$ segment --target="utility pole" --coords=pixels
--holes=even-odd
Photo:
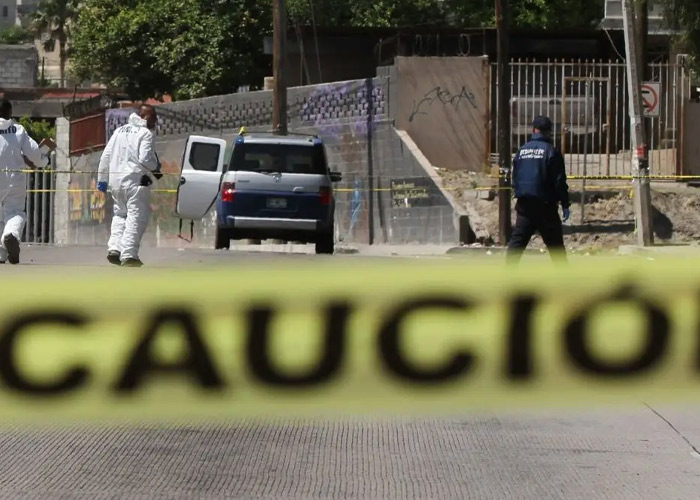
[[[633,0],[634,15],[635,21],[635,33],[638,57],[637,58],[638,70],[640,74],[640,79],[642,82],[651,81],[651,76],[648,64],[648,51],[647,47],[648,43],[648,0]],[[645,118],[645,144],[651,144],[651,131]]]
[[[509,0],[495,0],[495,9],[497,29],[497,71],[498,93],[498,135],[499,169],[498,195],[499,201],[499,243],[504,246],[509,242],[511,234],[511,151],[510,90],[511,70],[509,61],[510,55],[509,47],[510,21],[508,7]]]
[[[653,245],[653,230],[651,222],[651,199],[648,162],[648,148],[646,143],[645,126],[642,107],[641,88],[642,81],[639,67],[639,48],[634,34],[635,18],[632,4],[632,0],[622,0],[623,12],[624,31],[626,46],[627,75],[629,94],[629,113],[631,124],[630,129],[632,133],[632,172],[635,197],[635,215],[638,240],[638,245],[649,246]]]
[[[634,0],[635,28],[635,32],[637,47],[637,64],[643,80],[649,79],[648,68],[647,46],[648,32],[648,0]]]
[[[273,116],[272,121],[273,131],[281,135],[286,135],[288,126],[287,107],[287,94],[286,77],[287,55],[286,47],[287,31],[287,21],[285,0],[273,0],[273,76],[274,80],[273,93]]]

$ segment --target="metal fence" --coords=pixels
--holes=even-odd
[[[565,156],[569,175],[604,176],[628,175],[630,171],[630,132],[628,110],[629,102],[625,62],[592,60],[536,62],[516,59],[512,63],[511,90],[511,133],[513,151],[526,140],[531,132],[531,120],[538,115],[548,115],[554,123],[554,140]],[[660,83],[661,93],[655,98],[659,116],[647,118],[650,169],[653,175],[682,175],[682,120],[684,106],[690,96],[690,80],[683,64],[650,64],[650,81]],[[498,98],[498,83],[496,77],[496,65],[491,66],[491,108],[494,112],[491,118],[491,152],[497,151]]]
[[[106,136],[105,112],[103,111],[93,115],[72,120],[70,124],[70,156],[83,154],[90,151],[95,148],[99,149],[105,146],[107,141]]]
[[[56,183],[53,168],[56,156],[52,155],[51,162],[45,171],[37,171],[27,175],[27,187],[26,210],[27,220],[22,240],[24,242],[50,244],[54,243],[54,203]]]

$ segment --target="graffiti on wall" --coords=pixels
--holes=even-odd
[[[393,207],[410,208],[432,206],[431,197],[432,180],[425,177],[414,177],[402,179],[392,179],[390,188],[392,204]]]
[[[88,225],[97,225],[105,223],[111,215],[111,197],[107,196],[96,189],[96,177],[83,174],[73,176],[69,185],[69,221],[73,223],[78,223]]]
[[[460,105],[469,104],[473,109],[477,109],[477,106],[475,94],[467,89],[464,84],[459,92],[455,93],[439,86],[427,91],[419,101],[414,100],[412,112],[409,116],[409,122],[412,122],[417,115],[427,115],[434,104],[449,107],[459,112]]]
[[[378,121],[383,99],[383,88],[378,86],[370,86],[362,82],[346,82],[335,84],[327,84],[318,86],[302,101],[299,116],[304,126],[308,126],[318,129],[325,141],[331,144],[342,142],[343,138],[363,138],[373,131],[372,124]]]
[[[370,224],[368,206],[370,193],[368,193],[370,152],[369,146],[376,130],[375,124],[379,123],[384,112],[384,87],[374,84],[374,80],[365,80],[322,85],[318,86],[304,99],[300,108],[299,117],[304,126],[314,128],[323,139],[329,152],[342,164],[353,165],[353,169],[344,171],[344,183],[337,199],[341,208],[335,213],[339,237],[352,241],[365,241],[369,238]]]

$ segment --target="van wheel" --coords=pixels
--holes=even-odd
[[[315,244],[315,254],[334,254],[334,233],[327,233],[321,235]]]
[[[215,249],[230,249],[230,238],[228,233],[225,229],[217,228],[216,232],[215,243]]]

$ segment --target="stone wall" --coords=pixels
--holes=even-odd
[[[394,127],[390,111],[395,82],[389,75],[377,78],[289,89],[289,129],[294,132],[318,134],[325,142],[331,168],[343,172],[343,181],[336,186],[336,238],[349,243],[424,243],[441,244],[458,242],[453,209],[425,169],[403,145]],[[268,90],[165,104],[158,107],[159,122],[156,149],[166,174],[155,189],[153,197],[153,218],[144,244],[163,246],[213,246],[214,230],[214,214],[210,214],[202,221],[196,221],[194,239],[189,243],[189,221],[183,221],[183,230],[180,238],[180,220],[174,215],[175,193],[178,184],[180,165],[187,137],[194,134],[225,138],[230,146],[242,125],[250,131],[269,129],[272,111],[272,93]],[[70,158],[71,168],[77,172],[71,175],[67,186],[80,192],[69,199],[69,216],[62,221],[68,227],[66,244],[102,244],[106,241],[109,219],[109,200],[102,200],[91,193],[100,152]],[[110,110],[107,114],[107,135],[126,121],[131,110]]]
[[[33,44],[27,44],[25,45],[0,45],[0,88],[7,88],[20,87],[27,88],[36,86],[37,80],[38,56],[36,48]]]

